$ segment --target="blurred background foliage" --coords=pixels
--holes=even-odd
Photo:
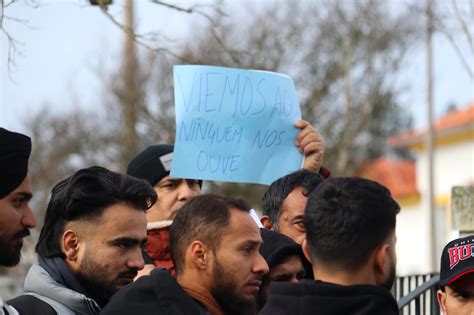
[[[33,155],[32,176],[40,205],[36,209],[45,209],[49,189],[60,179],[80,168],[96,164],[123,172],[130,158],[150,144],[173,143],[175,130],[172,67],[176,64],[201,64],[267,70],[287,74],[295,81],[303,118],[312,123],[325,139],[326,145],[325,165],[336,175],[348,175],[357,167],[358,162],[377,157],[387,151],[386,137],[410,126],[411,119],[399,100],[395,82],[406,55],[421,36],[419,12],[408,5],[394,13],[386,3],[377,1],[277,1],[268,3],[255,12],[250,5],[244,8],[246,19],[238,19],[217,4],[209,10],[209,22],[192,25],[192,37],[170,53],[139,49],[131,26],[133,22],[125,24],[122,64],[117,65],[117,73],[99,73],[104,83],[102,99],[98,98],[97,110],[90,112],[78,108],[66,115],[44,110],[26,122],[35,140]],[[248,185],[208,182],[204,189],[244,198],[258,209],[265,186]]]

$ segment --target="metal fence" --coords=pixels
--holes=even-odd
[[[434,274],[414,275],[399,277],[396,280],[392,292],[398,301],[400,314],[405,315],[409,315],[413,314],[418,315],[439,315],[440,313],[439,307],[436,296],[439,282],[439,274]]]

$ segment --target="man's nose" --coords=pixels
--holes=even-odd
[[[253,271],[256,273],[263,275],[268,273],[269,271],[269,267],[267,263],[263,257],[262,257],[259,253],[256,261],[254,265]]]
[[[133,255],[127,262],[127,267],[134,269],[140,270],[144,268],[145,263],[143,257],[141,249],[134,251]]]
[[[188,200],[196,196],[196,192],[192,189],[189,186],[186,182],[184,182],[180,184],[179,188],[179,192],[178,199],[181,200]]]
[[[21,221],[22,226],[28,228],[35,228],[36,226],[36,221],[32,212],[32,209],[27,205],[23,214]]]
[[[292,276],[289,282],[291,283],[295,283],[299,282],[298,278],[296,274],[292,275]]]

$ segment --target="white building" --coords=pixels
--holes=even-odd
[[[442,249],[447,242],[458,236],[458,231],[453,230],[451,214],[451,187],[456,186],[465,186],[474,185],[474,102],[466,107],[450,112],[434,123],[435,136],[434,161],[435,224],[437,265],[433,267],[430,261],[430,247],[428,225],[430,221],[428,215],[428,161],[425,142],[426,130],[415,131],[411,130],[390,138],[389,142],[392,147],[410,150],[415,156],[415,162],[407,161],[394,161],[383,158],[364,165],[358,173],[362,176],[374,179],[388,187],[395,198],[400,204],[402,209],[397,218],[397,251],[398,259],[397,270],[399,275],[426,273],[439,271],[439,259]]]

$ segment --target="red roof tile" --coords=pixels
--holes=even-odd
[[[436,132],[449,131],[449,130],[461,128],[470,126],[472,127],[474,123],[474,102],[472,102],[467,106],[460,109],[456,109],[448,113],[433,123],[433,127]],[[426,130],[410,130],[404,131],[397,135],[389,137],[388,143],[393,146],[397,146],[414,141],[422,137],[426,134]]]
[[[416,185],[416,173],[414,161],[406,160],[399,161],[391,160],[383,157],[376,160],[363,163],[357,171],[355,175],[373,180],[387,187],[391,192],[394,198],[408,197],[418,193]]]

